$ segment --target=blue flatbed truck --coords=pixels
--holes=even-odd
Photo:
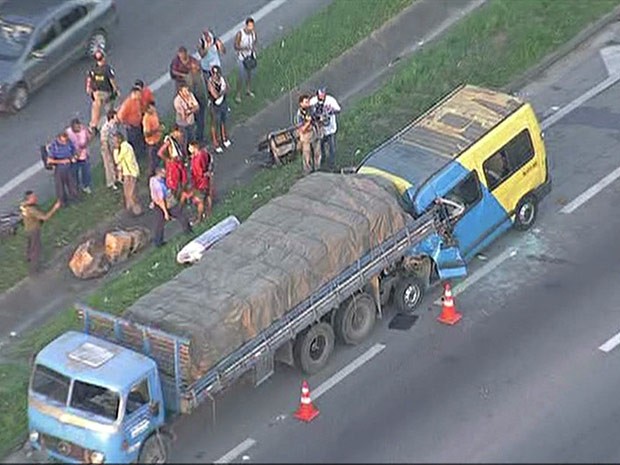
[[[404,255],[411,246],[431,234],[449,230],[450,217],[460,212],[458,205],[439,206],[419,218],[413,219],[400,231],[379,245],[322,287],[253,339],[222,360],[197,381],[188,382],[190,344],[188,340],[77,304],[76,308],[83,325],[83,332],[69,331],[46,346],[36,355],[29,393],[29,444],[35,449],[64,462],[117,463],[161,463],[167,460],[170,444],[174,436],[168,425],[176,415],[190,413],[205,400],[211,399],[246,374],[254,374],[254,382],[258,385],[273,373],[275,359],[291,363],[284,354],[296,338],[308,336],[314,328],[336,318],[350,307],[353,297],[356,309],[364,314],[366,323],[361,330],[366,335],[370,333],[381,304],[385,304],[388,286],[393,287],[406,271],[398,269]],[[367,291],[369,280],[381,275],[382,300],[378,305]],[[360,337],[359,329],[350,332],[349,337]],[[330,353],[323,353],[322,357],[327,362]],[[83,403],[88,397],[89,405]]]

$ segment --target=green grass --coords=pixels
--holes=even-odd
[[[410,0],[335,0],[329,6],[306,20],[302,25],[285,35],[280,41],[260,50],[259,67],[252,87],[257,98],[245,99],[239,106],[231,99],[231,123],[245,119],[258,112],[269,103],[304,81],[310,76],[414,1]],[[93,169],[95,194],[76,205],[58,212],[43,228],[44,261],[49,261],[66,245],[76,243],[76,239],[102,220],[108,218],[123,207],[121,192],[114,193],[104,188],[103,170],[100,164]],[[4,292],[28,275],[25,260],[25,237],[21,230],[15,237],[3,238],[0,248],[0,292]],[[236,82],[236,68],[230,72],[233,89]],[[146,191],[146,179],[142,179],[141,186]],[[165,121],[171,121],[172,117],[164,117]],[[45,206],[49,208],[53,202],[48,202]],[[230,46],[228,53],[235,53]]]
[[[342,167],[357,162],[361,156],[425,110],[435,101],[461,83],[465,82],[498,88],[506,85],[557,47],[576,35],[580,30],[619,4],[620,0],[561,1],[555,0],[493,0],[455,26],[444,36],[402,64],[393,78],[378,92],[362,100],[342,114],[340,120],[338,160]],[[111,280],[89,298],[89,303],[98,308],[117,314],[146,292],[169,279],[183,269],[173,260],[182,240],[176,237],[168,246],[145,255],[127,272]],[[230,214],[236,214],[242,221],[255,209],[272,198],[285,192],[300,175],[298,162],[276,169],[263,171],[245,188],[230,193],[214,210],[214,215],[208,226]],[[10,379],[0,379],[0,405],[6,406],[6,410],[0,410],[0,454],[24,435],[25,414],[23,388],[27,378],[26,369],[13,371]],[[63,331],[76,325],[72,311],[67,310],[41,329],[29,335],[19,347],[19,355],[25,359]]]

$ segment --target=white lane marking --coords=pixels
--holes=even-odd
[[[582,205],[588,201],[620,177],[620,166],[585,191],[561,209],[560,212],[566,214],[570,214]]]
[[[613,85],[620,80],[620,73],[618,73],[609,76],[609,77],[597,85],[593,87],[560,109],[542,122],[541,126],[543,130],[551,126],[582,105],[587,101],[599,94]]]
[[[464,280],[452,288],[452,295],[455,296],[463,292],[496,268],[509,258],[514,256],[518,253],[518,249],[514,248],[510,248],[503,251],[503,252],[486,263]],[[436,305],[442,305],[442,296],[433,302]]]
[[[231,462],[237,458],[256,444],[255,440],[251,438],[248,438],[242,442],[214,462],[216,464],[226,464]]]
[[[600,350],[607,353],[611,352],[614,348],[620,345],[620,333],[618,333],[612,337],[599,347],[599,351]]]
[[[41,162],[37,162],[32,165],[17,175],[11,180],[0,187],[0,199],[24,182],[44,169]],[[252,14],[247,17],[253,17],[256,22],[262,19],[288,1],[289,0],[273,0]],[[164,74],[148,85],[154,93],[170,82],[169,72]],[[220,36],[221,40],[226,43],[233,39],[237,31],[244,26],[244,21],[237,24],[232,28]]]
[[[311,391],[311,397],[313,401],[317,399],[328,391],[352,373],[377,355],[384,350],[386,346],[383,344],[376,344],[350,363],[332,376],[315,389]]]

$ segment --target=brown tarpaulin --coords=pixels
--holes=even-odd
[[[398,195],[389,182],[370,176],[316,173],[297,181],[287,194],[274,199],[256,211],[231,234],[215,244],[199,262],[141,298],[126,311],[125,318],[191,339],[192,377],[197,379],[221,359],[252,338],[378,244],[403,227],[407,218],[398,203]]]

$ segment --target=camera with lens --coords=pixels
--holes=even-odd
[[[324,102],[318,101],[312,108],[312,116],[313,122],[319,126],[328,126],[330,122],[330,116],[325,108]]]

